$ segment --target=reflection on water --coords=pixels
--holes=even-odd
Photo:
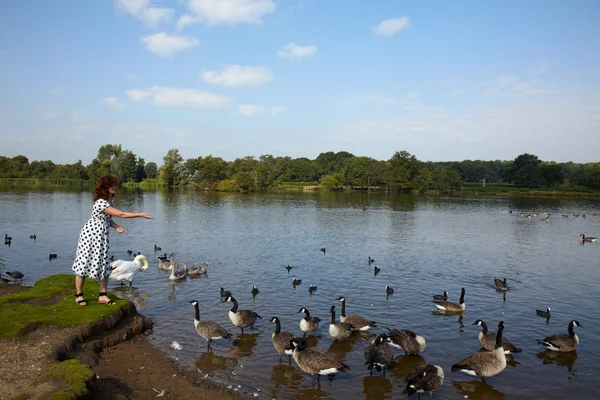
[[[560,352],[552,351],[547,349],[544,351],[537,354],[536,353],[536,357],[542,360],[544,365],[547,364],[554,364],[562,367],[566,367],[571,375],[577,376],[573,368],[578,356],[576,351],[568,352]]]
[[[459,312],[445,311],[437,309],[439,310],[433,310],[432,315],[439,316],[447,317],[458,316],[457,321],[459,325],[459,332],[464,332],[464,326],[463,321],[464,315],[464,311]],[[450,319],[448,318],[443,318],[446,319]]]
[[[523,348],[523,353],[507,357],[509,367],[493,380],[494,389],[477,381],[447,385],[433,396],[441,400],[460,398],[459,389],[465,384],[471,399],[481,392],[480,398],[536,398],[562,400],[576,393],[578,398],[596,398],[599,373],[595,365],[600,353],[594,339],[600,337],[600,327],[594,320],[599,275],[597,245],[579,246],[580,233],[600,230],[600,218],[554,219],[542,224],[538,220],[519,217],[520,211],[549,210],[553,215],[600,212],[600,202],[586,199],[557,199],[405,196],[370,193],[285,193],[250,194],[204,193],[174,189],[151,191],[121,189],[116,202],[120,209],[145,210],[156,218],[152,220],[122,220],[126,233],[111,236],[111,255],[127,260],[127,248],[153,256],[155,242],[168,254],[173,250],[177,261],[192,265],[201,260],[210,264],[210,274],[170,283],[167,272],[158,270],[157,260],[148,257],[152,265],[145,273],[136,275],[135,288],[119,287],[111,282],[108,290],[131,301],[155,322],[152,341],[184,365],[210,374],[216,379],[253,389],[262,398],[321,398],[350,400],[391,397],[402,392],[404,377],[416,367],[435,362],[449,373],[450,365],[479,348],[475,331],[464,327],[463,318],[505,322],[511,341]],[[92,201],[90,186],[9,190],[0,183],[0,226],[14,238],[11,246],[0,247],[0,271],[18,269],[25,274],[25,285],[54,273],[70,273],[81,225],[89,218]],[[306,337],[309,346],[318,346],[343,358],[351,369],[329,380],[325,377],[313,385],[312,378],[284,358],[281,364],[270,339],[274,327],[266,318],[277,314],[284,330],[301,337],[299,308],[304,306],[323,320],[317,333]],[[387,325],[416,331],[427,339],[427,349],[419,356],[398,356],[384,379],[380,374],[370,379],[363,352],[374,336],[385,331]],[[576,354],[544,353],[531,337],[547,337],[546,326],[534,310],[543,306],[556,310],[551,321],[563,327],[570,319],[578,319],[586,327]],[[334,342],[327,332],[328,309],[340,292],[352,296],[352,313],[381,323],[369,333],[354,333],[349,340]],[[200,302],[202,319],[215,321],[237,337],[231,341],[218,341],[213,352],[206,352],[206,342],[195,333],[190,299]],[[243,336],[228,318],[229,307],[220,304],[219,287],[232,291],[242,307],[254,310],[265,318]],[[455,302],[465,286],[467,309],[459,315],[432,313],[431,294],[447,290]],[[492,286],[494,277],[508,277],[511,290],[501,297]],[[261,293],[253,300],[249,290],[255,284]],[[384,300],[386,284],[396,291]],[[294,290],[292,276],[305,281]],[[182,346],[180,351],[169,347],[174,340]],[[48,262],[48,253],[59,253],[59,257]],[[574,381],[572,387],[565,386],[565,375]],[[307,285],[319,286],[311,296]],[[578,296],[559,296],[555,293],[574,293]],[[34,242],[28,238],[34,231],[38,239]],[[369,265],[368,255],[377,261]],[[285,269],[292,264],[294,273]]]
[[[467,396],[471,399],[476,400],[502,400],[506,397],[503,393],[489,385],[480,381],[472,380],[474,381],[453,381],[452,386],[458,389],[462,395]]]

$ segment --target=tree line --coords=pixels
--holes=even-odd
[[[229,161],[211,155],[184,160],[177,149],[170,149],[163,158],[163,163],[160,167],[154,162],[145,163],[144,159],[119,145],[107,144],[99,148],[97,156],[86,167],[80,160],[73,164],[56,164],[50,160],[30,162],[23,154],[12,158],[0,156],[0,178],[94,180],[103,175],[116,175],[121,182],[141,182],[147,180],[170,186],[187,186],[210,191],[258,191],[284,183],[318,184],[330,190],[376,188],[388,191],[411,192],[424,192],[433,190],[445,193],[460,190],[464,182],[508,183],[518,186],[539,188],[565,185],[582,186],[600,190],[600,163],[560,163],[541,160],[533,154],[521,154],[511,161],[466,160],[457,162],[423,162],[407,151],[396,151],[389,160],[379,160],[342,151],[321,153],[313,160],[306,158],[277,157],[267,154],[257,158],[249,156]]]

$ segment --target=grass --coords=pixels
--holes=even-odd
[[[84,307],[75,304],[74,275],[64,274],[50,276],[37,281],[33,288],[19,293],[9,294],[0,297],[0,337],[16,337],[31,324],[39,323],[61,327],[76,326],[83,326],[100,320],[127,304],[127,300],[113,299],[117,304],[110,306],[97,303],[99,285],[95,280],[87,279],[84,286],[85,299],[88,305]]]
[[[87,385],[94,377],[94,372],[88,367],[76,360],[72,359],[59,363],[47,365],[44,369],[44,374],[41,379],[47,379],[52,378],[59,381],[64,389],[53,394],[49,400],[67,400],[76,399],[84,395],[88,394]]]
[[[568,186],[568,185],[552,187],[526,187],[516,186],[504,183],[499,183],[487,184],[484,188],[481,183],[465,182],[460,193],[465,194],[501,195],[509,195],[548,196],[569,196],[573,197],[582,196],[600,196],[600,191],[580,186]]]

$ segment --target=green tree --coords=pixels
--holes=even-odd
[[[506,175],[507,181],[516,185],[523,186],[541,186],[545,183],[542,175],[542,171],[540,167],[541,162],[536,155],[525,153],[516,157]]]
[[[124,183],[136,180],[137,164],[136,155],[128,150],[123,150],[118,153],[111,161],[111,165],[110,169],[112,174],[118,178],[120,182]]]
[[[145,165],[144,169],[146,178],[151,179],[155,179],[157,176],[158,168],[157,164],[153,162],[150,162]]]
[[[163,158],[164,163],[159,169],[159,180],[164,183],[170,186],[177,186],[180,184],[181,166],[182,168],[183,158],[179,153],[179,149],[170,149],[167,154]]]
[[[541,169],[542,177],[546,185],[550,187],[553,186],[563,185],[565,178],[563,167],[559,164],[553,162],[551,163],[542,163],[540,167]]]
[[[341,190],[343,187],[343,180],[344,178],[342,172],[335,172],[328,175],[323,176],[320,181],[320,185],[331,191]]]

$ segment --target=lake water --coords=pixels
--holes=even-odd
[[[433,397],[439,399],[600,399],[599,347],[600,329],[595,311],[600,298],[600,243],[580,244],[579,235],[600,236],[599,202],[590,200],[489,197],[421,197],[379,194],[319,193],[213,194],[119,189],[116,206],[123,210],[149,212],[155,220],[119,220],[126,233],[111,232],[111,255],[128,260],[127,248],[143,253],[151,262],[151,268],[135,276],[133,287],[117,288],[112,281],[109,287],[116,295],[134,301],[140,312],[155,320],[153,342],[184,365],[259,398],[391,399],[401,397],[404,377],[409,370],[426,362],[442,365],[446,378],[443,386]],[[80,228],[90,216],[92,200],[90,192],[57,187],[34,191],[0,187],[0,231],[13,237],[12,247],[0,247],[0,272],[17,269],[25,274],[25,285],[54,273],[70,273]],[[271,343],[272,316],[279,316],[283,330],[300,335],[298,309],[303,306],[322,319],[317,335],[308,343],[341,355],[352,370],[312,385],[312,378],[284,357],[282,364]],[[480,328],[471,324],[481,318],[494,330],[499,320],[505,321],[505,336],[522,350],[499,376],[490,378],[487,385],[472,376],[450,371],[451,365],[481,348],[477,338]],[[419,356],[405,356],[397,350],[396,366],[383,377],[379,372],[370,377],[364,362],[363,350],[384,327],[413,330],[427,338],[427,349]],[[381,327],[336,343],[327,333],[330,305],[341,306],[335,299],[342,294],[347,298],[347,312],[377,321]],[[193,264],[210,263],[208,276],[172,284],[157,267],[154,243],[176,254],[176,260]],[[558,356],[544,351],[535,340],[556,333],[565,333],[570,320],[577,319],[583,327],[575,329],[581,341],[576,353]],[[195,333],[191,300],[199,301],[202,319],[216,320],[234,335],[234,341],[215,341],[212,352],[206,352],[206,342]],[[262,316],[254,329],[242,333],[227,318],[232,303],[220,303],[219,287],[232,291],[242,309],[252,309]],[[462,287],[466,289],[464,316],[434,316],[431,296],[447,290],[451,300],[457,301]],[[504,296],[493,289],[493,279],[506,277],[511,290]],[[548,324],[534,310],[552,307],[552,317]],[[553,214],[548,224],[532,213],[539,209]],[[386,299],[385,285],[395,288],[395,294]],[[250,290],[255,284],[261,292],[253,300]],[[303,280],[295,289],[291,283],[293,276]],[[319,287],[313,295],[307,291],[310,283]],[[182,346],[181,351],[169,347],[174,340]],[[50,252],[59,254],[57,259],[47,259]],[[375,265],[382,269],[377,276],[372,272]],[[572,214],[586,214],[587,218],[573,218]],[[368,255],[377,260],[369,267]],[[284,267],[289,264],[294,266],[290,274]],[[36,242],[28,237],[36,232]]]

